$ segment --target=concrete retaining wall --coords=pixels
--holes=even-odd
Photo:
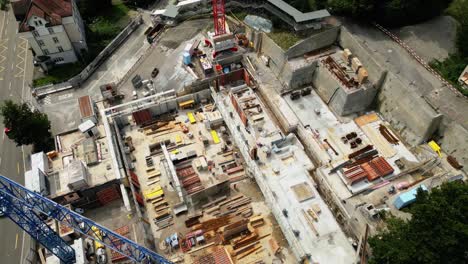
[[[286,67],[285,72],[283,74],[283,78],[290,89],[294,89],[304,87],[302,86],[310,85],[312,82],[314,73],[317,67],[317,61],[312,61],[312,62],[305,66],[297,69],[291,69],[290,67]],[[290,73],[290,76],[289,76],[285,74]],[[289,71],[287,73],[286,70],[287,70]]]
[[[301,56],[306,53],[329,46],[336,42],[338,38],[339,27],[332,27],[334,28],[327,29],[322,32],[313,35],[297,43],[291,47],[287,50],[285,55],[289,59]]]
[[[448,154],[453,156],[457,159],[460,164],[464,166],[462,170],[466,173],[468,173],[468,145],[467,147],[468,132],[465,128],[455,122],[451,122],[445,129],[444,133],[444,137],[442,139],[440,143],[443,150]]]
[[[407,87],[392,73],[388,73],[380,89],[381,89],[377,98],[377,109],[392,125],[404,138],[410,145],[415,146],[429,139],[437,130],[442,120],[442,115],[438,113],[413,91]]]
[[[325,103],[329,104],[332,98],[340,88],[340,84],[325,67],[321,64],[319,64],[319,67],[317,67],[314,74],[313,73],[312,83],[317,92]]]
[[[330,102],[332,108],[340,115],[347,115],[364,111],[368,109],[374,100],[378,89],[371,85],[367,85],[357,90],[345,91],[342,86],[337,92]]]
[[[280,76],[286,66],[287,62],[287,58],[283,49],[276,44],[271,38],[266,35],[268,34],[263,33],[262,35],[261,48],[260,47],[261,52],[270,58],[270,62],[269,64],[271,69],[275,75]]]
[[[309,62],[295,61],[296,60],[302,60],[300,58],[289,60],[285,51],[280,47],[267,35],[263,33],[260,50],[262,53],[270,58],[269,67],[282,83],[286,90],[299,88],[311,84],[313,80],[313,74],[316,68],[317,62],[315,61]],[[294,51],[298,52],[299,48]]]
[[[437,130],[442,120],[442,116],[438,113],[422,98],[408,87],[401,82],[395,74],[391,73],[387,74],[386,69],[373,59],[371,55],[365,47],[343,26],[338,39],[340,45],[344,48],[349,48],[353,54],[357,56],[369,73],[369,80],[375,84],[380,91],[377,98],[377,109],[383,116],[402,135],[406,142],[413,146],[417,145],[429,139]]]
[[[346,91],[333,75],[320,63],[314,74],[312,83],[324,102],[327,103],[334,112],[339,115],[348,115],[352,113],[361,112],[367,110],[374,100],[377,90],[372,84],[366,84],[364,88]]]

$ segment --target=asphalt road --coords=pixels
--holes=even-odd
[[[17,23],[11,10],[7,11],[0,11],[0,101],[7,100],[12,100],[16,102],[25,101],[30,101],[29,85],[32,79],[32,55],[28,48],[27,40],[17,35]],[[30,239],[28,235],[7,218],[3,217],[0,221],[0,249],[1,263],[22,263],[28,254]],[[0,174],[5,176],[21,184],[24,184],[24,169],[26,165],[26,160],[29,153],[29,147],[17,147],[15,143],[8,139],[4,133],[3,121],[0,116],[0,129],[1,133],[0,142]]]

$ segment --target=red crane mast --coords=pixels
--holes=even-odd
[[[225,18],[225,4],[224,0],[212,0],[214,25],[215,35],[215,36],[222,35],[226,33]]]

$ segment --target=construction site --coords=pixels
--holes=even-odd
[[[78,99],[79,125],[74,130],[55,135],[55,151],[31,155],[31,170],[25,174],[26,188],[66,208],[69,215],[61,217],[48,207],[39,211],[46,214],[48,235],[54,233],[75,251],[73,256],[39,243],[39,262],[46,263],[115,263],[321,263],[366,263],[366,239],[386,227],[381,216],[388,213],[407,220],[411,215],[401,209],[414,202],[417,189],[429,191],[446,181],[466,181],[466,152],[444,149],[431,138],[442,124],[443,116],[419,97],[410,93],[404,98],[396,97],[406,86],[389,72],[382,71],[356,38],[325,10],[302,13],[281,0],[241,1],[195,1],[189,0],[152,12],[153,26],[145,32],[155,51],[132,70],[132,81],[120,82],[124,100],[103,96],[98,101],[87,95]],[[304,36],[286,50],[260,28],[227,14],[227,8],[254,8],[280,18],[288,29]],[[185,34],[186,22],[202,25],[198,30]],[[211,14],[211,19],[186,19],[202,13]],[[466,143],[454,141],[443,145],[452,148]],[[158,61],[158,74],[154,72],[154,61]],[[128,89],[136,93],[130,100]]]

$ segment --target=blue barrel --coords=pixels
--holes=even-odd
[[[183,54],[183,62],[186,66],[187,65],[191,64],[191,57],[190,53],[186,52],[184,53]]]

